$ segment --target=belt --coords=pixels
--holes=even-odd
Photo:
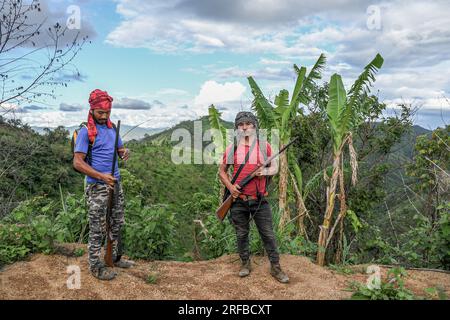
[[[245,201],[254,200],[258,200],[258,197],[254,196],[241,194],[242,195],[237,196],[241,199]]]

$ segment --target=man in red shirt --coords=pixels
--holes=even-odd
[[[270,144],[266,141],[259,141],[257,132],[258,122],[256,117],[250,112],[238,112],[235,121],[235,128],[237,132],[236,147],[232,143],[225,151],[219,171],[219,176],[222,182],[227,188],[235,200],[230,210],[230,219],[236,230],[238,251],[242,262],[239,276],[244,277],[250,274],[251,269],[249,247],[249,236],[250,222],[253,218],[263,242],[271,264],[271,273],[279,282],[286,283],[290,280],[280,267],[275,235],[273,229],[271,207],[265,198],[267,194],[266,185],[266,177],[276,174],[279,170],[276,161],[272,161],[269,167],[259,169],[255,178],[241,190],[239,183],[260,164],[270,157],[272,152]],[[227,172],[229,165],[234,165],[233,178],[239,173],[233,184],[230,180]]]

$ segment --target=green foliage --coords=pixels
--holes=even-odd
[[[39,197],[26,202],[15,209],[8,217],[1,220],[0,225],[0,265],[10,263],[23,258],[29,253],[36,252],[51,253],[53,250],[53,245],[56,238],[56,232],[51,219],[52,203],[36,208],[32,205],[42,205],[45,198]]]
[[[88,238],[88,225],[87,208],[83,197],[70,194],[69,193],[64,202],[63,210],[58,211],[54,221],[53,227],[56,233],[56,240],[61,243],[66,242],[70,243],[79,242],[86,242]]]
[[[78,174],[71,168],[72,157],[68,135],[68,131],[61,127],[51,130],[47,129],[44,135],[40,135],[33,131],[29,126],[22,124],[20,120],[6,120],[0,117],[0,217],[9,212],[15,203],[37,195],[43,195],[58,196],[59,184],[65,189],[81,189],[82,184]]]
[[[210,259],[219,257],[224,254],[228,254],[236,252],[236,235],[233,226],[226,219],[223,223],[219,223],[215,214],[210,214],[203,220],[204,226],[199,232],[200,238],[200,249],[203,257]]]
[[[269,101],[268,101],[255,81],[252,77],[248,77],[248,81],[254,97],[252,104],[252,108],[255,112],[258,118],[259,122],[261,128],[269,129],[279,127],[279,121],[276,115],[273,107]]]
[[[325,67],[326,61],[326,56],[322,53],[314,65],[311,69],[308,75],[304,80],[303,89],[299,97],[300,102],[306,105],[312,101],[313,93],[315,90],[315,81],[320,80],[321,78],[321,73]],[[302,70],[298,66],[294,65],[294,69],[298,76]]]
[[[327,113],[332,134],[333,140],[334,152],[337,153],[342,143],[344,136],[348,131],[350,127],[349,118],[347,115],[348,111],[346,97],[346,92],[340,75],[336,74],[333,74],[330,81],[329,90],[329,99],[327,107]]]
[[[350,210],[347,210],[346,216],[351,222],[354,232],[357,233],[358,231],[362,226],[361,222],[359,220],[354,211]]]
[[[0,264],[7,264],[23,258],[29,253],[38,252],[49,253],[53,252],[56,243],[77,242],[86,242],[88,237],[88,227],[87,210],[84,197],[68,194],[64,197],[62,193],[60,199],[38,196],[23,202],[10,214],[0,221]],[[127,224],[124,231],[124,241],[125,253],[134,258],[161,259],[169,257],[174,243],[176,223],[173,212],[165,206],[143,206],[140,194],[143,182],[127,171],[123,169],[122,181],[124,188],[130,191],[127,196],[126,207],[127,214],[126,216]]]
[[[344,265],[339,265],[331,264],[328,266],[331,270],[335,271],[340,274],[349,275],[354,274],[355,272],[350,266],[343,264]]]
[[[279,224],[280,214],[279,210],[274,209],[272,214],[273,218],[274,233],[276,237],[276,241],[278,245],[280,253],[287,254],[298,255],[302,255],[312,257],[316,254],[317,250],[317,244],[314,242],[308,241],[300,235],[298,235],[294,224],[289,224],[283,229],[279,228]]]
[[[344,220],[343,263],[330,267],[345,273],[350,270],[349,263],[377,262],[419,267],[448,268],[450,264],[450,226],[449,215],[450,127],[438,128],[432,133],[411,123],[411,106],[401,105],[400,115],[386,116],[386,105],[368,92],[375,74],[384,62],[380,55],[370,62],[347,93],[338,74],[332,77],[330,83],[316,85],[326,61],[322,54],[308,74],[305,68],[294,66],[297,77],[291,98],[287,90],[281,90],[273,102],[266,98],[253,78],[247,78],[254,97],[252,105],[262,128],[282,128],[284,137],[295,136],[300,138],[289,150],[288,163],[309,213],[305,220],[307,237],[300,236],[295,218],[282,231],[278,229],[279,215],[276,183],[270,190],[275,232],[280,252],[313,256],[317,251],[316,241],[326,204],[326,182],[323,175],[331,176],[330,158],[351,128],[359,165],[358,182],[350,191],[345,184],[348,211]],[[143,259],[164,259],[173,258],[190,261],[202,258],[213,258],[236,251],[235,230],[229,222],[219,223],[213,212],[219,204],[217,166],[198,164],[174,165],[171,160],[172,143],[170,138],[174,129],[183,128],[193,133],[193,121],[184,121],[170,129],[142,140],[126,143],[131,150],[130,162],[120,165],[126,201],[125,254]],[[35,252],[52,252],[55,242],[86,242],[89,229],[82,187],[82,176],[72,171],[70,148],[66,130],[61,127],[39,135],[17,120],[0,119],[0,217],[5,216],[0,222],[0,264],[10,263]],[[219,111],[211,105],[209,116],[201,118],[203,130],[233,128],[233,123],[221,121]],[[257,230],[252,222],[250,237],[250,246],[252,254],[263,254],[264,250]],[[298,214],[292,189],[288,189],[288,205],[293,217]],[[348,156],[343,156],[344,177],[347,185],[351,173]],[[337,249],[336,242],[331,241],[330,251]],[[430,290],[430,295],[437,296],[438,292]]]
[[[125,195],[126,199],[132,199],[136,197],[138,197],[138,198],[142,197],[142,192],[144,188],[144,184],[143,180],[138,178],[128,170],[123,168],[120,171],[121,178],[121,182],[123,190],[126,190]]]
[[[383,64],[384,59],[378,53],[375,58],[364,68],[364,70],[352,86],[348,94],[348,98],[340,75],[334,73],[330,79],[329,92],[329,99],[327,107],[327,112],[332,133],[335,155],[340,147],[345,136],[348,132],[358,128],[363,121],[368,112],[370,105],[365,103],[361,103],[361,99],[367,96],[370,91],[370,86],[375,80],[375,73]]]
[[[414,186],[417,191],[430,193],[430,189],[434,189],[439,182],[445,182],[445,179],[448,179],[450,170],[450,124],[444,128],[438,128],[434,130],[430,137],[426,135],[418,136],[415,147],[416,154],[413,163],[408,166],[408,174],[413,177],[417,177],[420,183],[419,183]]]
[[[200,164],[184,164],[176,165],[172,162],[171,157],[172,147],[169,145],[156,145],[151,142],[142,141],[138,143],[134,142],[127,144],[133,154],[125,167],[128,171],[144,183],[141,192],[142,199],[145,204],[152,204],[159,203],[180,206],[190,200],[192,195],[197,192],[201,192],[208,193],[212,186],[212,182],[217,173],[217,167],[212,165]]]
[[[441,286],[436,286],[438,287],[433,287],[425,289],[425,292],[427,296],[427,298],[431,299],[448,300],[448,296],[445,291],[445,289]]]
[[[121,180],[123,188],[125,191],[125,226],[123,230],[124,253],[133,258],[146,259],[161,259],[174,258],[174,253],[176,250],[176,239],[179,222],[172,207],[165,205],[148,205],[144,200],[144,194],[145,186],[144,181],[132,173],[128,169],[121,169]]]
[[[389,270],[387,275],[387,279],[382,280],[379,288],[370,288],[365,284],[354,282],[350,285],[350,290],[354,291],[354,292],[351,298],[353,300],[410,300],[417,299],[411,291],[404,287],[404,279],[407,275],[406,271],[402,268],[394,268]]]
[[[221,114],[216,108],[213,104],[208,108],[209,116],[209,120],[211,128],[219,131],[221,135],[220,137],[214,137],[215,141],[214,141],[218,149],[218,153],[223,153],[226,148],[227,144],[227,138],[226,127],[222,124],[221,117],[220,119]],[[221,143],[215,140],[217,139],[221,139]]]
[[[85,254],[85,250],[83,248],[79,248],[74,250],[74,254],[76,257],[80,257],[84,255]]]
[[[401,250],[392,249],[391,255],[395,255],[407,264],[421,267],[444,268],[448,270],[450,265],[450,249],[449,245],[450,241],[450,201],[438,210],[440,218],[434,225],[425,216],[417,214],[413,217],[415,226],[400,236],[403,244]]]
[[[149,274],[148,274],[146,278],[146,283],[149,284],[154,284],[156,283],[158,279],[158,275],[153,273]]]
[[[224,254],[236,253],[236,236],[234,228],[227,218],[223,223],[219,223],[216,216],[212,213],[214,207],[209,207],[214,201],[208,202],[203,200],[204,207],[197,212],[210,212],[210,214],[199,215],[203,220],[204,227],[200,227],[197,232],[199,237],[200,245],[200,249],[203,256],[207,258],[216,258]],[[279,228],[279,223],[280,215],[279,210],[273,210],[273,226],[275,235],[279,248],[280,253],[287,254],[313,256],[317,250],[316,244],[305,240],[304,238],[296,234],[295,227],[293,224],[289,224],[283,229]],[[250,252],[256,255],[260,255],[264,254],[264,247],[253,220],[250,224],[249,244]],[[194,203],[199,203],[200,198],[208,198],[208,195],[196,194]]]
[[[370,88],[373,82],[375,82],[375,74],[382,66],[384,62],[383,57],[378,53],[373,60],[367,65],[352,86],[349,92],[349,99],[348,106],[349,112],[354,113],[350,117],[354,127],[358,126],[361,122],[363,120],[363,116],[366,114],[367,110],[363,109],[368,105],[359,103],[362,96],[367,96],[370,91]]]
[[[0,224],[0,266],[5,264],[9,264],[18,260],[25,258],[31,251],[31,243],[32,235],[30,230],[26,227],[13,224]]]
[[[174,213],[165,206],[147,206],[141,207],[140,201],[134,200],[129,200],[126,207],[127,219],[123,234],[124,247],[126,254],[133,258],[146,259],[165,259],[171,256],[170,250],[173,244],[176,222]]]
[[[10,215],[0,220],[0,264],[9,263],[23,258],[29,253],[37,252],[50,253],[54,251],[55,243],[59,243],[76,242],[82,240],[87,240],[87,219],[84,204],[84,199],[68,194],[63,204],[59,201],[50,199],[49,197],[38,196],[23,202],[17,207],[13,211]]]

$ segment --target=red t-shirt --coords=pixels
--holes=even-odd
[[[234,161],[229,153],[233,151],[233,146],[232,144],[227,147],[222,159],[223,163],[232,164],[234,168],[232,176],[234,176],[242,163],[244,163],[246,154],[249,152],[251,145],[239,144],[234,154]],[[252,151],[251,155],[241,171],[235,183],[239,183],[248,175],[260,164],[265,160],[258,142],[257,142]],[[247,184],[241,192],[242,194],[250,196],[257,196],[257,190],[261,193],[266,193],[266,176],[254,177],[249,184]],[[272,151],[269,142],[262,142],[266,144],[266,159],[271,156]]]

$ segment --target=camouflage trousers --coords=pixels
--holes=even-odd
[[[101,255],[102,246],[106,243],[106,221],[108,201],[108,196],[109,192],[106,184],[96,183],[88,184],[88,185],[85,191],[88,206],[89,228],[88,252],[89,266],[91,270],[97,269],[104,265]],[[110,220],[110,234],[113,241],[113,261],[116,261],[118,254],[119,247],[118,242],[120,235],[121,228],[124,223],[124,198],[121,184],[119,182],[117,190],[119,190],[115,203],[112,210],[112,214]]]

